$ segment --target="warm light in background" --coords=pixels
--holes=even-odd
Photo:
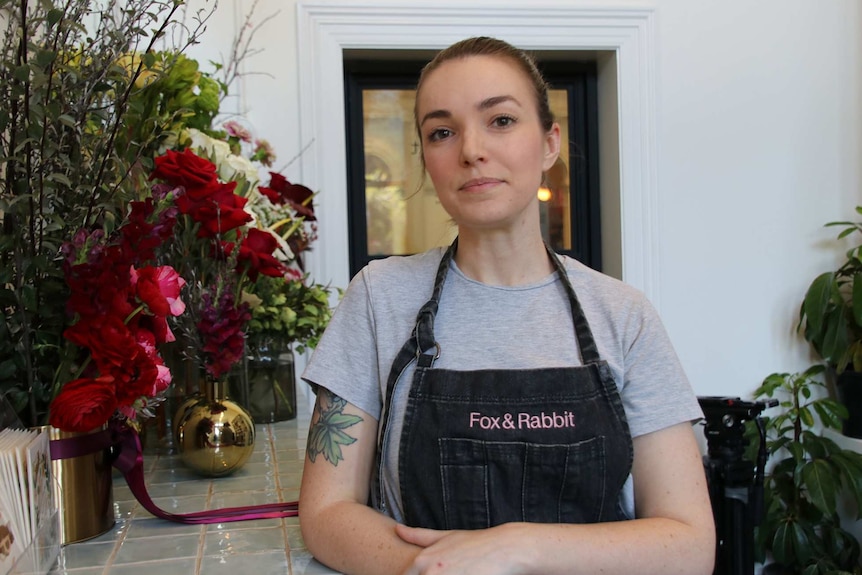
[[[546,187],[539,187],[537,194],[539,201],[546,202],[550,200],[552,196],[552,193],[550,189]]]

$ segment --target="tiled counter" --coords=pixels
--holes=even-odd
[[[116,525],[106,534],[91,540],[66,546],[61,551],[57,566],[51,573],[55,575],[214,575],[244,573],[259,575],[315,575],[335,573],[312,558],[302,541],[297,518],[271,519],[207,525],[183,525],[156,518],[143,509],[134,498],[121,475],[115,473],[114,490]],[[144,455],[148,490],[157,506],[169,512],[184,513],[217,508],[296,500],[298,496],[308,425],[308,415],[301,414],[299,418],[291,421],[257,426],[254,452],[248,463],[233,475],[216,479],[204,479],[187,470],[175,455]]]

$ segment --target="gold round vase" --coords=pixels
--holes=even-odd
[[[242,406],[226,397],[226,382],[202,381],[203,394],[192,397],[181,404],[177,410],[174,420],[174,437],[177,450],[184,464],[200,475],[211,477],[226,476],[241,468],[248,460],[253,450],[255,437],[254,423],[251,416]]]

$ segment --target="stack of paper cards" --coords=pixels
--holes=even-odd
[[[51,485],[51,467],[49,453],[49,442],[47,434],[32,430],[16,429],[5,429],[0,432],[0,574],[6,573],[31,544],[43,523],[56,512]]]

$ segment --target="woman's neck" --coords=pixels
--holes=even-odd
[[[458,248],[454,259],[462,273],[471,279],[491,285],[515,286],[535,283],[553,273],[554,269],[546,251],[541,235],[533,234],[518,236],[503,234],[472,233],[463,229],[459,231]]]

